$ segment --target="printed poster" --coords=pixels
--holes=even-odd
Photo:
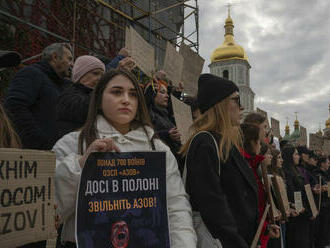
[[[76,239],[79,248],[97,248],[101,247],[122,248],[170,248],[169,237],[168,220],[166,194],[166,152],[139,152],[105,153],[97,152],[90,155],[86,163],[82,172],[78,196],[76,215]]]

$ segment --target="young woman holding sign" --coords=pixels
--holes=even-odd
[[[61,215],[64,223],[61,241],[75,247],[75,214],[76,198],[81,171],[88,156],[92,151],[107,152],[114,151],[119,152],[142,151],[166,151],[166,185],[171,247],[195,247],[196,241],[191,219],[191,209],[181,180],[176,161],[169,148],[157,139],[152,140],[154,132],[151,127],[150,120],[142,93],[134,76],[129,72],[114,70],[104,75],[97,85],[91,99],[87,121],[80,131],[69,133],[57,142],[53,149],[56,154],[56,160],[55,194]]]
[[[286,225],[286,247],[292,247],[307,248],[312,247],[312,241],[309,234],[310,230],[310,223],[311,213],[308,202],[304,187],[306,179],[304,177],[299,171],[297,167],[299,164],[299,155],[297,149],[291,145],[285,145],[282,150],[283,163],[283,167],[285,174],[287,188],[287,192],[288,198],[291,203],[295,203],[294,194],[296,192],[300,192],[302,197],[302,201],[303,207],[307,210],[297,216],[289,218],[289,221]]]
[[[250,247],[255,235],[258,225],[258,186],[252,171],[247,162],[239,152],[242,145],[242,138],[239,130],[241,110],[243,109],[240,104],[239,89],[233,82],[210,74],[201,74],[198,83],[198,103],[201,114],[194,122],[192,126],[192,136],[183,147],[182,152],[186,157],[186,163],[183,177],[186,178],[186,187],[194,213],[195,227],[199,239],[198,247],[221,247],[220,243],[225,247],[246,248]],[[197,220],[204,223],[205,228],[201,229],[202,223],[197,225]]]

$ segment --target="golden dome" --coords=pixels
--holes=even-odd
[[[225,28],[225,39],[222,45],[216,49],[214,51],[211,56],[211,62],[215,62],[228,59],[237,59],[248,60],[247,56],[244,49],[239,45],[235,43],[233,31],[234,25],[229,13],[228,12],[228,16],[226,20],[224,28]]]
[[[330,130],[330,103],[329,106],[329,118],[325,123],[327,130],[329,128]]]
[[[325,122],[326,128],[330,128],[330,117],[326,122],[326,124]]]

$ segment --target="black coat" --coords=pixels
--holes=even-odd
[[[224,248],[246,248],[250,247],[257,229],[258,223],[258,187],[253,173],[245,159],[241,155],[239,151],[234,147],[231,151],[230,156],[226,163],[221,162],[221,171],[219,176],[217,151],[213,140],[208,134],[200,133],[193,140],[186,158],[187,160],[187,183],[186,185],[193,211],[197,211],[201,214],[203,221],[214,238],[218,238],[221,242]],[[220,134],[212,133],[218,143],[220,139]]]
[[[177,160],[180,172],[182,172],[183,163],[183,159],[181,157],[178,153],[182,144],[181,142],[175,141],[171,138],[169,133],[170,129],[177,127],[175,121],[173,114],[172,106],[170,105],[166,108],[156,106],[154,99],[157,93],[153,90],[150,85],[145,91],[145,98],[149,113],[155,131],[155,135],[159,137],[166,145],[168,145]],[[170,95],[171,95],[169,90],[169,103],[171,103]]]
[[[305,211],[296,217],[290,217],[289,221],[286,225],[286,247],[290,247],[309,248],[312,241],[310,237],[311,225],[310,217],[312,216],[304,186],[305,184],[305,177],[300,173],[298,169],[296,170],[288,168],[284,170],[285,172],[287,191],[288,198],[291,203],[294,203],[294,192],[300,191],[302,196],[302,201]]]
[[[80,83],[75,83],[69,87],[60,95],[57,106],[57,126],[59,134],[59,138],[70,132],[75,131],[84,125],[87,118],[90,99],[91,94],[94,89],[87,87]]]
[[[55,143],[57,138],[56,119],[56,106],[58,98],[61,92],[70,82],[60,78],[48,62],[42,61],[26,67],[17,72],[10,85],[6,99],[5,106],[8,112],[17,132],[21,139],[24,148],[47,150],[51,149]]]

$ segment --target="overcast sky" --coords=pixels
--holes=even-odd
[[[317,131],[320,123],[323,131],[325,127],[325,122],[329,117],[328,105],[330,101],[330,0],[324,0],[260,0],[232,1],[233,5],[231,12],[231,16],[234,22],[234,33],[236,42],[246,50],[251,68],[250,72],[251,88],[256,93],[255,100],[255,108],[258,107],[268,112],[268,116],[280,120],[281,134],[283,135],[287,116],[289,119],[290,131],[293,132],[294,112],[298,112],[298,119],[301,125],[306,127],[308,133]],[[200,55],[205,59],[204,72],[209,72],[210,57],[215,48],[221,45],[224,39],[224,23],[227,16],[227,7],[225,6],[228,1],[218,0],[199,0]],[[185,26],[185,31],[189,32],[193,26],[190,19]],[[193,4],[194,0],[189,2]]]

